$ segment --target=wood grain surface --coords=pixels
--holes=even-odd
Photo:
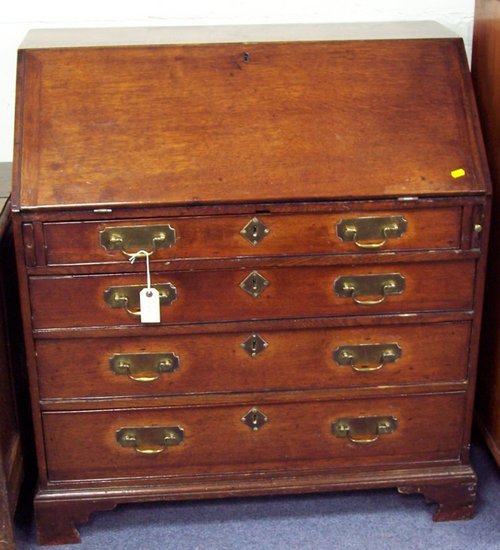
[[[17,121],[24,147],[16,149],[16,177],[21,195],[14,194],[16,208],[208,203],[376,197],[456,195],[487,190],[474,137],[473,107],[465,90],[465,59],[461,40],[424,40],[378,41],[237,44],[140,47],[42,49],[21,51],[18,91],[23,108]],[[463,169],[463,176],[454,177],[452,171]]]

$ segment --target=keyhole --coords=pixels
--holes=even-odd
[[[258,228],[256,224],[255,225],[254,223],[253,228],[252,234],[253,238],[257,238],[258,236]]]
[[[258,411],[254,410],[252,412],[252,422],[253,430],[258,430],[259,426],[258,425],[258,417],[257,412]]]
[[[257,352],[257,340],[254,338],[251,343],[251,356],[254,357],[256,356]]]
[[[252,289],[256,291],[258,288],[257,279],[255,275],[253,275],[252,278]]]

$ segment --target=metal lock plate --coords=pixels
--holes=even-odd
[[[254,407],[247,412],[241,419],[241,421],[254,431],[258,431],[264,424],[268,422],[267,416],[256,408]]]
[[[369,444],[378,440],[381,435],[393,433],[397,429],[398,423],[396,418],[392,416],[370,416],[368,417],[358,417],[340,418],[333,422],[331,426],[332,433],[335,437],[342,438],[347,438],[352,442],[358,444]]]
[[[269,281],[263,276],[256,271],[253,271],[241,282],[239,286],[246,292],[251,296],[255,298],[261,295],[264,290],[270,285]]]
[[[390,274],[374,275],[342,276],[338,277],[334,282],[334,290],[337,296],[347,298],[351,298],[356,303],[360,305],[376,305],[384,302],[387,296],[396,295],[403,293],[405,286],[405,279],[400,273],[391,273]],[[361,296],[380,296],[374,300],[358,298]]]
[[[115,286],[107,288],[104,293],[104,300],[107,305],[112,308],[122,308],[132,315],[139,316],[141,311],[137,309],[140,305],[140,292],[144,287],[144,285],[131,285],[127,286]],[[169,305],[177,299],[177,290],[175,286],[170,283],[160,283],[152,285],[153,288],[157,289],[159,293],[160,305]]]
[[[400,238],[407,231],[407,220],[401,216],[390,216],[388,217],[364,217],[340,220],[337,225],[337,236],[343,241],[350,241],[360,248],[367,249],[374,249],[383,247],[386,243],[388,239]]]
[[[263,240],[270,231],[270,230],[262,221],[255,217],[245,225],[245,227],[239,233],[250,243],[255,246]]]
[[[179,357],[170,351],[165,353],[143,353],[121,354],[114,354],[109,360],[109,364],[112,371],[116,374],[124,374],[134,381],[147,382],[158,380],[161,374],[174,372],[179,366]]]
[[[390,344],[363,344],[339,346],[333,351],[333,358],[336,363],[341,366],[349,366],[354,370],[358,372],[370,372],[380,370],[385,364],[395,362],[401,357],[402,353],[400,346],[395,342]]]
[[[259,334],[253,333],[243,342],[239,345],[252,357],[255,357],[267,348],[269,344],[262,338]]]
[[[99,233],[100,245],[109,251],[118,250],[127,256],[131,256],[142,250],[152,253],[159,249],[172,247],[176,240],[176,232],[174,228],[167,223],[162,225],[126,226],[107,227]]]
[[[184,435],[184,431],[180,426],[166,427],[154,427],[125,427],[116,431],[116,441],[120,446],[133,448],[137,453],[150,455],[162,453],[168,446],[178,445],[183,442]]]

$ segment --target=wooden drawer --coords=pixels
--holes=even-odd
[[[36,345],[39,369],[39,385],[42,398],[63,398],[177,394],[182,393],[246,392],[268,390],[336,388],[442,382],[467,379],[468,348],[470,322],[415,324],[283,331],[261,331],[241,333],[199,334],[155,337],[39,340]],[[353,358],[347,361],[337,355],[342,351],[351,351]],[[370,354],[369,345],[375,359],[363,361]],[[162,366],[162,357],[168,359]],[[247,341],[247,349],[241,346]]]
[[[414,250],[459,248],[460,242],[462,208],[456,207],[426,209],[359,212],[354,205],[352,212],[279,214],[260,213],[255,216],[248,215],[208,217],[181,217],[169,219],[152,219],[99,222],[74,222],[44,223],[44,229],[47,261],[48,265],[67,264],[119,263],[128,264],[127,257],[118,249],[106,250],[100,243],[100,233],[107,229],[123,237],[123,250],[136,253],[140,246],[136,243],[130,243],[121,228],[140,227],[144,234],[144,249],[153,250],[153,237],[162,231],[152,229],[158,226],[170,226],[175,232],[175,242],[168,248],[158,248],[150,260],[159,262],[176,259],[205,258],[223,258],[241,256],[299,255],[364,252],[383,250]],[[356,237],[351,232],[345,241],[338,234],[337,225],[346,220],[356,220],[361,224]],[[366,236],[367,218],[375,219],[373,239]],[[402,236],[395,236],[389,228],[405,224]],[[240,232],[249,224],[245,238]]]
[[[73,412],[47,412],[43,414],[49,475],[51,480],[127,478],[145,478],[149,484],[152,476],[172,478],[189,474],[244,472],[272,469],[289,470],[323,468],[354,467],[377,465],[392,465],[444,459],[458,459],[465,402],[463,393],[395,398],[334,401],[224,405],[195,407]],[[332,423],[340,419],[372,416],[393,417],[397,424],[395,431],[384,434],[371,444],[353,443],[346,437],[332,435]],[[138,442],[141,451],[164,451],[157,454],[138,453],[133,447],[122,447],[117,441],[117,430],[143,427],[181,427],[183,440],[179,444],[160,448],[154,443]],[[254,408],[267,417],[267,421],[257,430],[253,430],[241,419]],[[371,429],[365,434],[352,435],[375,436]]]
[[[260,319],[312,317],[336,315],[355,315],[419,311],[472,309],[475,260],[451,261],[390,264],[367,266],[310,266],[259,269],[259,274],[269,282],[259,296],[255,297],[240,288],[240,284],[252,275],[252,270],[221,270],[172,272],[152,275],[153,284],[170,283],[176,287],[176,299],[169,305],[162,306],[162,323],[196,323]],[[145,283],[145,275],[121,275],[106,275],[49,277],[31,277],[30,282],[32,301],[33,328],[140,325],[139,317],[131,315],[121,307],[115,308],[109,306],[104,299],[106,293],[118,296],[123,294],[122,290],[110,291],[110,288],[139,285],[133,292],[135,297]],[[404,290],[398,294],[387,296],[384,302],[373,305],[356,304],[351,296],[339,297],[334,290],[334,283],[341,277],[380,275],[382,281],[394,279],[393,274],[404,280]],[[371,297],[358,295],[358,299],[380,301],[382,284],[379,280]]]

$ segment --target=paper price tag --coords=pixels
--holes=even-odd
[[[141,323],[160,323],[160,300],[159,291],[152,287],[150,288],[143,288],[140,292],[140,301]]]

